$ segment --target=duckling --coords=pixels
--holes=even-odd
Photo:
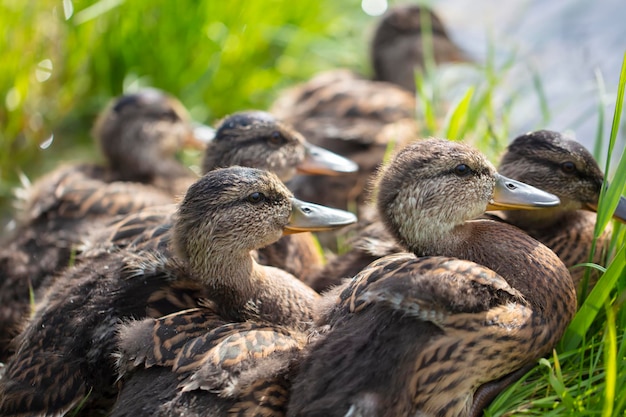
[[[447,36],[440,19],[431,11],[422,6],[413,5],[392,8],[379,23],[372,41],[371,54],[375,74],[372,81],[345,69],[325,72],[302,84],[294,87],[281,94],[271,108],[273,114],[291,124],[308,138],[311,142],[351,159],[359,165],[359,173],[339,177],[298,177],[289,185],[294,193],[304,199],[333,207],[356,210],[360,215],[360,208],[368,200],[367,182],[381,162],[388,147],[394,145],[400,147],[417,137],[420,128],[417,124],[414,77],[414,71],[422,69],[424,64],[421,17],[426,12],[432,19],[434,55],[436,63],[459,59],[463,55]]]
[[[257,264],[249,252],[277,241],[282,234],[338,227],[352,223],[356,220],[353,214],[295,200],[291,193],[274,174],[251,168],[233,167],[214,170],[201,178],[189,188],[177,211],[172,231],[173,255],[151,251],[133,252],[122,250],[110,253],[103,252],[68,270],[55,281],[24,331],[17,337],[18,351],[7,364],[5,376],[0,380],[0,414],[5,416],[22,415],[62,415],[84,400],[83,415],[98,408],[106,410],[116,395],[115,370],[112,355],[116,347],[116,325],[122,320],[160,317],[183,310],[205,308],[222,321],[234,323],[258,319],[296,329],[306,329],[314,318],[312,307],[320,296],[285,271]]]
[[[283,181],[287,181],[297,174],[318,175],[340,175],[354,171],[358,168],[352,161],[308,143],[304,137],[289,126],[279,121],[269,113],[261,111],[241,111],[233,114],[223,119],[218,125],[213,139],[209,141],[203,158],[202,168],[205,173],[217,168],[235,165],[249,166],[274,172]],[[86,246],[93,250],[93,241],[97,250],[101,250],[102,242],[107,246],[145,248],[157,248],[162,251],[168,250],[169,235],[165,230],[171,225],[174,208],[148,208],[115,221],[106,229],[98,230],[86,239]],[[310,232],[285,236],[276,242],[256,251],[257,261],[262,264],[274,266],[287,271],[306,282],[322,268],[324,260],[316,242]]]
[[[545,210],[533,211],[514,210],[498,213],[499,216],[509,223],[519,227],[554,251],[570,270],[576,286],[579,288],[586,268],[571,268],[575,265],[588,262],[592,245],[596,216],[594,212],[597,207],[604,176],[600,168],[590,152],[577,142],[567,138],[558,132],[546,130],[540,130],[519,136],[508,146],[502,158],[499,170],[502,174],[545,190],[558,196],[561,201],[559,206]],[[603,266],[613,230],[609,226],[598,239],[592,262]],[[626,198],[622,197],[613,216],[622,222],[626,221]],[[589,284],[593,285],[599,274],[591,272]]]
[[[562,204],[556,207],[539,210],[509,210],[488,214],[495,219],[501,219],[520,228],[554,251],[570,270],[576,286],[582,291],[582,280],[586,272],[584,268],[571,268],[578,264],[588,262],[593,239],[596,217],[595,213],[604,176],[600,168],[590,152],[577,142],[567,138],[558,132],[546,130],[539,130],[522,135],[513,140],[502,157],[499,172],[509,177],[540,188],[558,196]],[[364,210],[359,217],[358,232],[348,243],[352,247],[348,252],[332,259],[311,281],[310,286],[320,292],[340,283],[342,278],[351,277],[371,262],[383,256],[399,252],[401,248],[383,226],[375,212]],[[611,226],[598,238],[592,262],[603,266],[611,235]],[[617,220],[626,221],[626,199],[622,197],[613,216]],[[593,285],[600,274],[592,270],[588,284]]]
[[[437,64],[460,62],[468,62],[469,58],[450,38],[442,21],[436,13],[423,6],[413,5],[394,6],[383,17],[376,28],[372,42],[370,55],[374,72],[374,80],[390,82],[400,86],[414,93],[416,89],[415,82],[415,71],[425,71],[427,53],[432,53],[433,62]],[[425,50],[423,40],[423,30],[428,30],[421,25],[425,14],[430,26],[432,51]]]
[[[400,151],[380,173],[378,181],[377,207],[385,225],[398,242],[412,253],[400,253],[376,260],[348,282],[327,293],[321,303],[320,336],[307,347],[291,389],[287,416],[411,416],[418,415],[443,417],[479,415],[484,404],[482,398],[474,405],[474,396],[478,389],[503,389],[500,380],[532,364],[555,346],[576,311],[576,294],[570,274],[560,259],[549,249],[514,226],[488,219],[475,219],[488,209],[556,206],[560,202],[555,196],[501,176],[482,154],[464,144],[437,139],[414,142]]]
[[[175,155],[184,147],[204,149],[205,143],[201,136],[194,134],[205,126],[192,124],[188,112],[180,101],[158,89],[146,88],[136,93],[124,95],[114,100],[105,111],[101,113],[95,123],[92,134],[98,143],[108,165],[103,171],[101,177],[105,182],[120,181],[131,181],[152,185],[172,195],[182,195],[197,177],[186,167],[175,159]]]
[[[85,233],[117,215],[130,213],[147,206],[172,203],[175,193],[186,187],[194,177],[192,172],[175,160],[175,153],[184,146],[201,147],[201,142],[195,139],[187,112],[178,100],[158,90],[146,89],[137,93],[125,95],[114,100],[103,112],[95,124],[93,135],[99,145],[106,160],[106,165],[87,164],[65,165],[39,179],[31,186],[21,192],[22,199],[18,204],[15,230],[3,240],[3,247],[0,251],[0,362],[10,355],[9,340],[18,332],[21,321],[30,312],[30,294],[32,290],[38,298],[39,288],[47,286],[57,271],[71,264],[76,246]]]

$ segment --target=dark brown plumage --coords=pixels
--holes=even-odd
[[[268,113],[260,111],[247,111],[235,113],[225,118],[218,124],[214,138],[208,143],[203,160],[203,170],[208,172],[217,168],[240,165],[263,169],[276,173],[282,181],[287,181],[297,174],[341,175],[357,169],[351,161],[308,143],[303,136]],[[157,248],[167,252],[169,235],[166,230],[172,223],[172,215],[175,209],[171,208],[147,209],[118,220],[105,229],[97,230],[95,234],[87,238],[87,246],[100,250],[104,244],[106,250],[112,245],[116,247]],[[313,237],[309,232],[285,236],[276,242],[255,252],[260,264],[278,267],[296,276],[305,282],[318,272],[325,261]]]
[[[554,131],[540,130],[519,136],[509,146],[503,156],[499,169],[502,174],[542,189],[559,197],[561,204],[557,207],[538,210],[509,210],[491,214],[492,218],[501,218],[522,229],[554,251],[570,270],[576,286],[580,287],[586,268],[572,266],[589,261],[596,219],[596,210],[604,176],[594,158],[582,145]],[[311,286],[319,292],[341,282],[341,278],[349,277],[377,258],[397,252],[401,249],[379,221],[377,214],[370,211],[362,211],[355,237],[349,242],[352,247],[348,252],[331,260],[317,276],[312,278]],[[596,252],[591,262],[604,266],[612,228],[609,226],[597,241]],[[613,217],[623,222],[626,218],[626,199],[622,198]],[[599,274],[592,269],[589,284],[593,285]]]
[[[93,135],[106,159],[106,165],[84,164],[63,166],[37,180],[33,185],[21,191],[21,200],[16,211],[16,229],[3,240],[0,255],[0,360],[6,360],[10,352],[9,342],[30,310],[30,289],[39,298],[42,290],[59,270],[68,266],[78,243],[87,232],[115,216],[135,212],[143,207],[173,202],[175,192],[182,192],[196,176],[175,159],[175,153],[188,144],[199,145],[192,137],[192,130],[187,112],[178,100],[157,90],[148,89],[138,93],[126,95],[116,99],[106,108],[95,124]]]
[[[337,177],[297,177],[288,184],[297,196],[330,206],[345,209],[354,203],[361,204],[368,198],[365,189],[368,179],[381,162],[385,151],[390,144],[402,144],[416,137],[418,128],[415,118],[415,99],[411,94],[392,84],[358,78],[345,69],[321,74],[304,84],[287,91],[273,104],[272,113],[302,132],[309,141],[353,160],[359,167],[358,173]]]
[[[363,204],[368,196],[366,187],[370,176],[382,161],[385,152],[389,146],[402,146],[417,136],[419,127],[416,121],[416,104],[414,94],[414,71],[424,68],[422,21],[420,17],[428,17],[432,20],[434,56],[436,63],[459,60],[462,54],[447,36],[439,18],[424,6],[411,5],[392,8],[379,22],[371,46],[374,80],[366,79],[347,70],[338,70],[322,73],[305,83],[288,90],[279,97],[272,108],[272,113],[291,124],[308,138],[311,142],[351,159],[359,165],[359,173],[337,178],[297,178],[289,185],[295,194],[307,200],[334,207],[345,209]]]
[[[596,219],[596,211],[604,176],[593,156],[580,144],[555,131],[541,130],[519,136],[508,146],[502,158],[499,171],[505,175],[535,186],[554,194],[560,198],[561,203],[558,207],[539,211],[523,211],[515,210],[498,213],[504,220],[519,227],[554,251],[570,270],[577,288],[586,272],[584,267],[571,268],[575,265],[589,262]],[[600,265],[605,265],[612,228],[609,226],[598,239],[595,253],[591,261]],[[613,217],[626,222],[626,199],[622,198]],[[593,269],[590,276],[592,286],[599,276]]]
[[[157,317],[189,309],[201,309],[229,323],[258,319],[298,329],[305,329],[314,318],[312,307],[318,295],[291,275],[279,269],[257,265],[249,251],[271,244],[284,233],[337,227],[356,221],[352,214],[298,202],[274,174],[248,168],[234,167],[212,171],[191,186],[177,212],[172,241],[176,254],[171,256],[153,251],[101,253],[64,272],[50,289],[26,328],[17,338],[18,351],[8,363],[4,377],[0,381],[0,414],[7,416],[28,415],[58,415],[70,410],[88,395],[82,414],[88,415],[98,408],[106,410],[116,395],[115,370],[112,355],[116,348],[116,325],[122,320]],[[204,321],[204,331],[210,330],[210,323]]]
[[[559,202],[554,196],[502,177],[481,154],[465,145],[443,140],[432,139],[416,142],[401,150],[381,173],[378,183],[377,207],[387,228],[399,242],[413,253],[401,253],[382,258],[372,263],[349,282],[328,293],[319,326],[325,330],[308,349],[292,387],[287,416],[406,416],[423,415],[443,417],[479,415],[482,410],[473,408],[473,396],[479,388],[528,365],[549,352],[560,338],[576,308],[575,291],[569,272],[553,252],[515,227],[491,220],[473,220],[486,210],[497,207],[552,206]]]
[[[434,64],[440,64],[454,62],[468,62],[469,60],[465,53],[450,39],[442,21],[433,11],[423,6],[415,5],[405,5],[392,7],[383,17],[377,27],[372,40],[371,51],[372,66],[375,80],[390,82],[415,93],[415,72],[425,71],[427,56],[431,56]],[[430,39],[431,45],[425,46],[425,38]],[[424,32],[430,34],[429,38],[424,37]]]

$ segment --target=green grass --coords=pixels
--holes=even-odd
[[[361,11],[357,0],[340,2],[312,0],[248,0],[244,2],[197,0],[135,2],[120,0],[85,1],[57,0],[26,1],[4,0],[0,2],[0,26],[6,33],[0,43],[3,59],[0,77],[0,218],[8,213],[12,187],[17,185],[20,171],[33,178],[65,159],[93,158],[89,129],[97,113],[111,97],[143,85],[161,88],[179,97],[198,121],[212,123],[225,115],[241,109],[267,108],[280,90],[321,70],[341,66],[364,70],[367,34],[361,29],[374,20]],[[43,150],[38,147],[52,135],[55,139],[49,149]]]
[[[9,212],[12,187],[18,184],[21,171],[33,178],[65,159],[95,158],[88,132],[96,114],[109,98],[142,85],[157,86],[179,97],[197,120],[210,123],[233,111],[249,108],[267,108],[280,90],[322,70],[341,66],[368,73],[366,40],[374,20],[361,12],[358,0],[338,2],[330,0],[249,0],[242,2],[199,0],[135,2],[119,0],[85,1],[30,1],[0,0],[0,25],[6,32],[0,43],[3,59],[0,76],[0,219]],[[520,415],[543,416],[618,416],[626,412],[626,307],[626,254],[624,228],[616,227],[612,242],[613,261],[583,303],[552,357],[541,360],[531,372],[496,399],[485,413],[490,416]],[[518,98],[513,94],[502,104],[494,99],[517,58],[514,50],[504,62],[497,64],[491,47],[484,63],[476,65],[477,81],[445,104],[441,92],[445,87],[432,66],[417,79],[419,109],[417,117],[424,122],[422,134],[471,142],[496,162],[511,137],[509,119]],[[611,164],[621,116],[626,74],[623,68],[618,86],[607,86],[598,74],[599,122],[594,151],[599,161],[605,161],[610,187],[604,189],[599,208],[597,235],[610,221],[610,215],[626,184],[626,158],[622,156],[615,169]],[[530,69],[542,122],[548,123],[551,115],[540,73]],[[605,103],[613,93],[617,97],[611,132],[607,135],[602,128]],[[54,141],[48,149],[39,148],[53,133]],[[608,142],[608,155],[599,154]]]
[[[615,225],[611,251],[615,255],[603,275],[583,302],[550,360],[542,360],[540,366],[500,396],[487,411],[486,415],[490,416],[523,415],[559,416],[617,416],[626,414],[626,342],[623,335],[626,324],[626,309],[624,305],[626,293],[626,242],[622,228]],[[617,97],[606,160],[606,172],[616,172],[607,188],[606,180],[600,199],[595,236],[599,236],[611,220],[611,216],[626,185],[626,157],[622,154],[617,169],[612,170],[610,164],[619,127],[626,84],[626,53],[617,90]]]

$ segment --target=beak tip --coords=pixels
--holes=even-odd
[[[193,129],[193,135],[196,140],[204,144],[208,143],[215,138],[216,130],[206,125],[201,124],[197,123],[199,124],[194,124]]]

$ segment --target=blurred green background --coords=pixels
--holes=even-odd
[[[375,18],[361,11],[360,1],[306,0],[290,1],[274,0],[218,1],[212,0],[153,1],[147,2],[116,0],[89,1],[55,0],[22,1],[16,0],[0,0],[0,27],[4,31],[0,46],[3,62],[0,72],[0,219],[8,217],[13,187],[19,184],[19,176],[22,172],[31,180],[62,161],[90,157],[97,158],[88,132],[97,113],[111,97],[140,86],[158,87],[179,97],[197,121],[211,123],[230,112],[251,108],[267,109],[280,90],[325,69],[341,66],[368,73],[367,44]]]

